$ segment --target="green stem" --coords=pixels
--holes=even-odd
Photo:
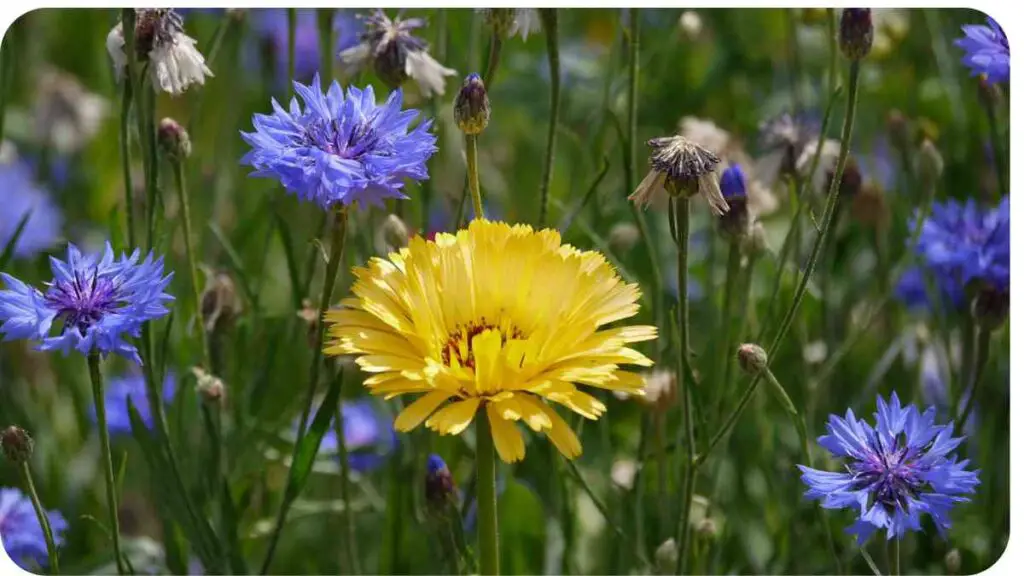
[[[810,280],[814,273],[815,266],[834,218],[839,192],[839,178],[833,178],[825,209],[825,216],[823,226],[817,235],[807,267],[802,276],[790,306],[776,334],[768,351],[768,362],[769,366],[795,317]],[[840,152],[836,166],[836,173],[841,174],[849,154],[856,108],[858,82],[860,69],[858,60],[850,62],[847,102]],[[736,407],[722,426],[713,437],[704,453],[698,457],[695,464],[699,466],[730,431],[753,396],[761,379],[760,375],[754,375]]]
[[[498,538],[498,530],[495,450],[488,417],[484,412],[476,417],[476,477],[478,515],[478,545],[480,553],[480,574],[484,576],[496,575],[500,573]]]
[[[338,447],[338,455],[341,472],[341,496],[343,504],[342,519],[344,525],[345,541],[342,557],[342,574],[357,574],[361,572],[359,565],[355,526],[351,503],[351,490],[349,478],[350,470],[348,450],[344,438],[344,411],[340,404],[334,420],[334,426]],[[344,379],[344,369],[340,369],[338,377]],[[342,389],[344,389],[344,382],[341,383]]]
[[[958,433],[962,432],[964,426],[974,406],[977,395],[977,391],[981,384],[981,380],[988,359],[991,339],[991,330],[982,328],[978,331],[977,340],[978,345],[973,368],[973,375],[969,387],[964,389],[964,393],[967,394],[966,402],[963,404],[963,408],[956,420],[954,427],[954,431]]]
[[[736,241],[729,241],[723,299],[717,332],[721,339],[715,339],[714,346],[721,347],[712,358],[716,358],[710,383],[714,386],[716,398],[714,405],[716,414],[722,394],[727,392],[725,388],[728,384],[728,374],[734,349],[733,342],[731,336],[733,332],[732,321],[735,291],[734,287],[740,274],[741,260],[740,244]]]
[[[997,112],[995,106],[994,98],[990,97],[983,97],[982,100],[989,126],[989,134],[996,174],[999,187],[999,195],[1006,194],[1009,190],[1006,181],[1004,158],[1002,152],[1002,145],[999,138],[998,129]]]
[[[201,309],[202,293],[200,286],[198,269],[193,240],[191,216],[189,195],[185,179],[185,169],[183,160],[172,160],[174,171],[174,180],[178,193],[182,220],[186,257],[188,262],[192,292],[195,308],[195,320],[199,335],[199,343],[202,350],[203,364],[207,370],[212,370],[207,339],[207,335]]]
[[[296,40],[297,12],[295,8],[287,8],[287,15],[288,37],[287,57],[289,90],[293,90],[294,86],[296,66]]]
[[[558,13],[556,8],[539,9],[546,37],[548,58],[551,78],[550,103],[550,110],[544,166],[541,184],[539,226],[543,228],[546,224],[549,192],[553,175],[557,128],[559,120],[560,86],[560,70],[558,36]]]
[[[317,10],[318,33],[320,57],[320,66],[321,76],[327,79],[333,78],[333,67],[332,65],[334,57],[333,50],[333,21],[334,9],[330,8],[322,8]]]
[[[890,546],[891,550],[889,558],[890,562],[890,571],[893,576],[900,576],[900,538],[896,538],[890,541]]]
[[[128,248],[132,251],[136,246],[135,227],[134,218],[135,213],[134,204],[134,189],[132,184],[129,129],[131,104],[132,100],[132,84],[130,79],[125,79],[123,85],[120,130],[120,141],[124,186]]]
[[[488,57],[486,68],[483,77],[484,86],[489,88],[498,68],[500,61],[500,57],[503,41],[501,37],[496,33],[492,32]]]
[[[961,395],[968,393],[972,385],[971,372],[975,367],[976,348],[975,344],[978,336],[974,317],[971,311],[971,307],[969,304],[962,313],[961,336],[961,350],[962,350],[959,382]]]
[[[42,505],[37,493],[33,480],[30,468],[27,461],[23,461],[20,466],[22,478],[33,505],[38,520],[42,528],[46,544],[48,559],[48,568],[52,574],[59,574],[59,568],[57,548],[55,544],[51,527],[48,516],[45,509]]]
[[[466,134],[465,137],[467,164],[467,176],[470,192],[471,190],[475,218],[480,219],[485,217],[483,207],[479,181],[479,173],[477,143],[477,135]],[[461,203],[459,213],[461,214]]]
[[[688,274],[688,247],[690,231],[690,200],[683,196],[678,196],[673,199],[676,229],[678,294],[678,362],[677,382],[684,387],[680,397],[681,421],[676,443],[681,444],[684,436],[686,441],[684,469],[680,471],[683,481],[679,514],[677,515],[676,540],[679,545],[679,554],[676,565],[677,573],[685,573],[689,555],[691,530],[689,519],[696,478],[696,467],[692,461],[696,451],[693,421],[691,392],[687,377],[689,370],[689,337]]]
[[[881,573],[876,564],[873,560],[870,555],[862,546],[858,546],[858,550],[860,554],[865,561],[868,565],[872,572],[873,576],[881,576]]]
[[[633,505],[634,519],[634,543],[636,554],[642,556],[645,549],[644,495],[645,496],[644,484],[642,475],[645,464],[645,457],[650,430],[653,426],[646,414],[642,414],[640,436],[637,453],[637,466],[632,479],[632,487],[634,499]],[[663,464],[659,461],[659,466]]]
[[[801,83],[803,75],[802,60],[797,38],[798,26],[794,9],[786,9],[788,29],[789,50],[791,61],[791,80],[792,102],[793,108],[792,113],[795,115],[799,114],[802,109],[801,96]]]
[[[325,328],[323,318],[330,304],[336,278],[344,253],[348,221],[348,206],[333,207],[334,220],[332,228],[332,237],[330,254],[323,285],[317,316],[317,335],[309,369],[309,381],[301,418],[300,418],[292,455],[294,461],[305,434],[320,376]],[[296,498],[287,498],[282,501],[264,561],[260,573],[266,575],[271,562],[290,507]]]
[[[126,574],[122,559],[117,502],[116,486],[113,468],[110,444],[110,436],[107,422],[103,380],[100,369],[100,357],[98,352],[94,351],[88,354],[88,362],[94,403],[101,444],[102,465],[106,483],[106,494],[115,560],[119,574]]]
[[[3,141],[5,126],[5,115],[8,98],[8,93],[13,82],[13,69],[15,46],[15,27],[12,27],[0,42],[0,142]]]

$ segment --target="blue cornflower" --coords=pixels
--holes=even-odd
[[[25,215],[30,214],[13,251],[13,256],[17,258],[30,258],[54,245],[57,241],[61,232],[63,218],[61,212],[47,192],[35,184],[31,168],[20,160],[7,163],[0,163],[0,190],[3,190],[4,206],[0,213],[0,253],[4,249],[13,237]]]
[[[294,98],[287,112],[273,99],[274,114],[270,115],[256,114],[253,118],[255,133],[242,133],[243,139],[253,147],[241,160],[254,168],[253,176],[278,178],[287,190],[305,201],[314,201],[326,210],[335,204],[383,205],[383,199],[407,197],[402,190],[405,178],[424,180],[428,177],[426,161],[436,150],[436,137],[430,133],[431,121],[424,121],[409,132],[409,124],[419,115],[416,110],[401,110],[402,91],[394,90],[383,105],[377,105],[372,86],[364,89],[349,87],[346,96],[335,80],[326,94],[321,92],[319,74],[309,87],[295,82],[295,89],[305,102],[304,110]]]
[[[130,400],[147,428],[153,429],[153,418],[147,396],[145,380],[141,373],[134,372],[109,380],[105,396],[105,402],[108,430],[113,435],[132,433],[131,424],[126,402]],[[165,378],[162,393],[162,399],[166,402],[173,400],[176,389],[176,376],[172,373],[168,373]],[[97,418],[94,405],[90,412],[90,418],[94,424]]]
[[[380,466],[397,446],[397,436],[391,425],[390,419],[386,419],[375,409],[372,401],[365,399],[342,403],[344,421],[342,430],[351,470],[358,472],[368,472]],[[338,450],[338,439],[333,422],[322,439],[319,449],[321,453],[336,454]],[[298,429],[298,420],[292,426]]]
[[[51,267],[54,277],[44,293],[5,273],[0,273],[0,278],[9,289],[0,292],[0,328],[5,340],[26,339],[39,341],[38,351],[60,350],[66,355],[73,349],[86,355],[95,351],[104,355],[115,352],[141,365],[141,359],[135,346],[124,340],[124,336],[139,337],[143,323],[167,315],[165,304],[174,299],[164,291],[174,274],[163,275],[163,258],[154,259],[151,253],[140,263],[138,249],[129,258],[123,254],[117,260],[108,242],[103,255],[83,255],[74,245],[69,244],[66,262],[51,257]],[[55,336],[51,334],[54,320],[62,322]]]
[[[430,454],[427,459],[427,469],[424,481],[425,496],[428,503],[437,510],[443,510],[446,505],[458,503],[459,495],[451,473],[444,460],[438,454]]]
[[[963,308],[966,298],[963,287],[954,279],[948,276],[935,277],[930,271],[915,266],[906,270],[898,280],[894,288],[894,295],[906,305],[909,310],[929,310],[933,312],[946,309],[958,310]],[[939,302],[935,302],[929,292],[928,284],[929,276],[935,283],[935,287]]]
[[[954,43],[966,52],[961,62],[971,70],[973,75],[985,75],[990,82],[1005,82],[1009,80],[1010,68],[1010,57],[1008,40],[1003,30],[993,18],[987,17],[987,25],[966,25],[962,27],[964,37],[957,39]]]
[[[720,187],[724,196],[727,200],[731,198],[746,197],[747,193],[746,184],[746,177],[742,168],[739,164],[733,163],[723,171],[720,180]]]
[[[36,567],[31,565],[33,561],[40,567],[46,567],[49,562],[44,534],[30,499],[19,490],[14,488],[1,488],[0,493],[0,539],[7,553],[15,563],[25,570],[31,571]],[[68,523],[59,511],[46,511],[53,537],[56,547],[62,546],[64,539],[63,535],[68,527]]]
[[[979,483],[978,472],[965,470],[969,461],[947,456],[964,440],[953,436],[953,424],[935,425],[935,407],[929,408],[922,414],[914,404],[903,408],[894,392],[888,404],[880,395],[877,399],[876,425],[872,427],[848,409],[844,419],[831,414],[827,427],[828,432],[817,441],[835,457],[849,459],[843,472],[829,472],[797,465],[803,473],[802,480],[808,485],[807,498],[820,500],[825,509],[853,508],[860,516],[847,530],[862,544],[877,530],[884,530],[887,539],[902,538],[907,530],[922,531],[920,514],[930,515],[942,534],[952,525],[947,514],[955,503],[969,501],[965,494],[971,494]]]
[[[916,251],[921,254],[926,265],[939,279],[952,281],[966,289],[972,281],[982,282],[999,291],[1008,291],[1010,279],[1010,261],[1009,198],[1005,196],[999,206],[988,210],[978,207],[971,198],[962,204],[954,200],[934,203],[930,217],[925,220]],[[911,230],[915,225],[916,215],[910,219]]]

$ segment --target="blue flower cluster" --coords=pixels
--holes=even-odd
[[[1,488],[0,493],[0,540],[8,555],[24,570],[31,571],[36,568],[33,563],[40,567],[46,567],[48,563],[46,540],[31,500],[19,490],[14,488]],[[68,527],[68,523],[59,511],[47,511],[47,515],[53,535],[54,543],[58,547],[64,543],[64,533]]]
[[[1010,71],[1010,59],[1008,39],[1001,27],[993,18],[987,16],[985,25],[967,25],[963,26],[964,37],[957,39],[955,44],[965,51],[962,61],[964,65],[971,69],[973,75],[985,75],[989,82],[1008,82]]]
[[[333,82],[326,93],[322,92],[318,74],[309,87],[295,82],[295,89],[305,103],[304,108],[293,98],[287,111],[274,101],[272,115],[255,114],[253,118],[255,133],[242,133],[243,139],[253,148],[242,158],[242,163],[254,167],[253,176],[278,178],[286,190],[306,201],[313,201],[325,209],[357,202],[361,206],[373,205],[382,206],[386,198],[408,198],[402,191],[405,179],[424,180],[428,177],[426,162],[436,150],[436,137],[430,133],[431,121],[423,121],[410,131],[409,126],[418,115],[416,110],[402,110],[402,93],[400,89],[391,93],[384,105],[377,105],[372,87],[362,89],[349,87],[346,94],[337,82]]]
[[[108,242],[103,255],[84,255],[73,245],[69,244],[66,262],[51,257],[51,267],[54,277],[44,293],[5,273],[0,273],[0,278],[8,289],[0,291],[0,328],[5,340],[24,339],[39,341],[38,349],[44,351],[59,350],[66,354],[75,349],[86,356],[96,350],[103,354],[116,353],[142,365],[137,348],[124,337],[138,337],[145,322],[164,316],[169,312],[165,305],[174,298],[164,292],[174,274],[163,275],[163,261],[150,255],[140,262],[138,249],[129,258],[123,254],[117,260]],[[55,335],[50,335],[55,321],[62,323]]]
[[[63,220],[62,214],[48,193],[35,184],[30,167],[23,162],[16,161],[8,163],[0,163],[0,190],[3,190],[4,207],[0,212],[0,251],[4,250],[14,236],[23,219],[29,215],[13,249],[13,256],[17,258],[31,258],[55,244],[60,236]]]
[[[965,494],[971,494],[979,483],[978,472],[965,470],[968,462],[949,455],[964,439],[953,437],[953,424],[935,425],[935,407],[922,413],[913,405],[903,407],[894,392],[888,403],[880,395],[877,400],[876,424],[873,428],[848,409],[844,418],[831,414],[827,428],[828,433],[817,441],[835,457],[848,459],[843,472],[829,472],[798,465],[808,489],[806,497],[820,500],[824,508],[833,509],[850,508],[858,511],[859,517],[847,530],[862,544],[877,530],[884,531],[887,539],[902,538],[908,530],[922,531],[921,514],[929,515],[942,534],[950,527],[949,513],[955,503],[969,501]]]
[[[368,472],[379,467],[396,448],[398,440],[395,432],[391,426],[391,421],[379,412],[369,398],[342,403],[343,427],[342,431],[348,455],[350,469],[357,472]],[[336,454],[339,448],[337,435],[333,423],[320,442],[320,454]],[[298,421],[292,426],[297,429]]]

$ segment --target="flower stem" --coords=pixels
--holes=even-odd
[[[293,82],[295,81],[296,63],[296,40],[297,12],[295,8],[287,8],[287,15],[288,38],[287,57],[289,90],[294,90]]]
[[[900,576],[900,545],[899,547],[900,539],[895,537],[889,544],[891,550],[889,554],[890,572],[893,576]]]
[[[677,516],[676,542],[680,543],[676,567],[676,573],[685,573],[689,554],[690,538],[690,510],[694,491],[696,467],[692,461],[696,451],[693,421],[691,392],[686,375],[689,373],[689,317],[688,294],[688,246],[690,231],[690,202],[686,196],[679,196],[673,199],[675,213],[677,254],[678,304],[678,365],[677,382],[684,387],[680,395],[681,421],[676,444],[681,444],[685,435],[686,447],[685,469],[680,471],[683,479],[680,508],[680,512]]]
[[[129,128],[132,97],[132,82],[125,78],[123,86],[120,131],[120,141],[123,173],[128,247],[132,251],[136,246],[134,215],[134,188],[132,183]]]
[[[27,491],[29,495],[45,538],[48,557],[48,568],[52,574],[59,574],[58,554],[48,516],[38,496],[33,480],[30,468],[27,461],[23,461],[20,466],[22,477]]]
[[[3,139],[5,126],[5,115],[8,98],[8,93],[11,89],[13,81],[13,64],[16,60],[15,53],[16,40],[15,36],[17,27],[12,27],[4,38],[0,39],[0,143]]]
[[[317,12],[318,36],[319,41],[320,61],[321,76],[328,79],[333,77],[333,31],[332,26],[333,22],[334,9],[330,8],[319,8]]]
[[[488,57],[488,59],[483,77],[483,85],[489,88],[498,68],[500,61],[500,57],[503,41],[499,34],[492,32]]]
[[[98,352],[93,351],[88,356],[88,363],[92,387],[93,399],[96,411],[97,425],[99,429],[103,462],[103,471],[105,476],[107,504],[109,515],[115,560],[119,574],[126,574],[122,558],[117,507],[118,505],[110,444],[110,437],[107,422],[103,382],[100,367],[100,357]]]
[[[550,108],[544,169],[541,184],[541,202],[539,220],[539,226],[543,228],[546,222],[549,191],[553,175],[557,129],[559,118],[560,86],[560,70],[558,36],[558,13],[556,8],[539,9],[546,36],[548,59],[551,77]]]
[[[791,326],[814,271],[819,256],[834,219],[839,192],[839,178],[833,178],[825,209],[822,228],[818,231],[809,261],[799,283],[789,308],[783,319],[768,351],[769,367],[783,339]],[[848,159],[857,102],[857,91],[860,68],[859,61],[853,60],[850,64],[846,112],[839,155],[835,173],[840,175]],[[761,379],[761,374],[754,376],[737,405],[726,421],[713,436],[705,452],[696,459],[695,465],[699,466],[731,430],[752,398]]]
[[[733,301],[736,293],[735,286],[739,279],[741,263],[741,253],[738,241],[729,241],[723,299],[717,332],[720,338],[715,340],[715,346],[720,348],[715,355],[716,360],[713,369],[712,377],[710,381],[715,388],[716,399],[714,403],[716,413],[719,405],[721,394],[727,393],[728,377],[730,362],[733,350],[732,332]]]
[[[974,360],[973,373],[971,380],[968,384],[969,387],[964,389],[963,393],[967,395],[961,412],[955,421],[954,430],[955,433],[962,433],[963,428],[973,408],[977,394],[988,358],[991,338],[991,330],[983,328],[978,331],[977,338],[977,347]]]
[[[994,98],[985,96],[982,100],[989,126],[989,134],[992,151],[993,161],[999,187],[999,191],[998,195],[1008,193],[1009,189],[1006,183],[1002,150],[1002,146],[998,136],[998,124]]]
[[[467,164],[467,175],[469,186],[471,192],[475,218],[479,219],[484,217],[483,207],[479,181],[479,173],[477,143],[477,135],[466,134],[465,137]],[[460,206],[459,215],[458,219],[461,219],[461,203]]]
[[[349,476],[350,472],[348,448],[344,440],[344,412],[340,404],[334,419],[334,427],[337,440],[339,461],[341,473],[341,496],[343,505],[342,518],[344,526],[345,542],[342,555],[342,574],[357,574],[361,572],[359,565],[355,526],[351,503]],[[343,380],[345,375],[343,367],[337,377]],[[344,380],[340,385],[344,390]]]
[[[348,206],[341,206],[333,209],[334,219],[330,254],[323,285],[317,316],[317,335],[309,371],[309,382],[302,415],[300,419],[292,454],[293,462],[305,434],[319,380],[323,354],[324,326],[323,318],[329,306],[336,278],[344,253],[348,219]],[[287,498],[282,501],[264,561],[260,572],[266,575],[271,562],[290,507],[296,498]]]
[[[178,192],[183,229],[185,248],[189,269],[192,293],[195,306],[195,321],[198,328],[200,346],[202,350],[203,364],[207,370],[212,370],[205,326],[202,316],[201,306],[202,298],[196,257],[193,242],[190,201],[185,178],[184,162],[180,160],[173,160],[174,174],[174,181]]]
[[[499,574],[498,522],[497,513],[496,480],[495,450],[487,414],[479,414],[476,419],[476,454],[477,476],[476,480],[478,513],[478,545],[480,553],[480,575],[487,576]]]

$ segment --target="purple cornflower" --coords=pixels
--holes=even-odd
[[[356,472],[368,472],[378,467],[396,447],[397,436],[391,426],[390,420],[385,418],[375,409],[372,401],[366,399],[342,403],[343,425],[343,436],[348,453],[349,467]],[[332,421],[320,444],[320,452],[329,454],[338,452],[338,438]]]
[[[16,160],[9,163],[0,163],[0,188],[4,195],[4,206],[0,213],[0,253],[4,250],[13,237],[24,217],[29,214],[28,219],[14,247],[13,254],[14,258],[30,258],[54,245],[59,238],[63,220],[62,214],[48,193],[35,183],[29,165]]]
[[[154,259],[152,253],[140,262],[138,249],[129,257],[123,254],[117,260],[108,242],[103,255],[84,255],[73,245],[69,243],[66,262],[51,257],[51,267],[54,277],[44,293],[3,272],[0,277],[8,288],[0,292],[0,328],[5,340],[26,339],[39,341],[38,351],[61,350],[66,356],[73,348],[86,356],[94,351],[104,354],[117,353],[141,365],[141,359],[135,346],[124,340],[125,336],[139,337],[143,323],[167,315],[166,303],[174,298],[164,292],[173,274],[163,275],[163,258]],[[55,335],[51,335],[54,320],[62,322]]]
[[[153,423],[153,418],[147,396],[145,380],[142,374],[133,372],[117,378],[113,378],[108,382],[105,397],[105,404],[108,430],[113,435],[123,434],[128,435],[132,433],[131,423],[127,406],[128,399],[132,402],[145,426],[152,429]],[[176,379],[173,373],[168,372],[163,383],[162,398],[165,403],[173,400],[176,389]],[[95,405],[90,408],[90,418],[92,422],[96,422]]]
[[[984,283],[999,291],[1008,291],[1010,279],[1010,259],[1009,198],[1005,196],[999,206],[991,209],[978,207],[971,198],[962,204],[954,200],[934,203],[930,217],[925,220],[918,244],[914,248],[922,256],[926,266],[942,282],[951,280],[966,290],[973,281]],[[917,224],[915,215],[910,221],[911,230]]]
[[[347,205],[357,201],[362,208],[369,204],[381,206],[386,198],[408,198],[402,191],[405,179],[424,180],[428,177],[426,161],[436,150],[436,137],[430,133],[431,121],[423,121],[409,132],[409,125],[418,115],[418,110],[401,110],[402,94],[400,89],[391,93],[384,105],[377,105],[372,87],[362,89],[349,87],[346,95],[335,80],[326,93],[321,92],[319,74],[309,87],[296,82],[294,87],[305,103],[305,110],[292,98],[288,112],[272,99],[274,113],[270,115],[256,114],[253,118],[255,133],[242,132],[242,137],[252,148],[242,159],[242,163],[254,167],[253,176],[278,178],[287,190],[305,201],[314,201],[326,210],[337,204]]]
[[[972,76],[984,74],[989,82],[1008,82],[1010,72],[1010,57],[1008,40],[1003,30],[993,18],[987,16],[985,25],[966,25],[962,27],[965,36],[956,40],[955,44],[966,52],[961,62],[972,71]]]
[[[888,404],[880,395],[877,399],[876,425],[872,427],[848,409],[844,418],[830,415],[827,433],[817,441],[835,457],[848,459],[843,472],[829,472],[798,465],[808,489],[806,497],[820,500],[823,507],[829,509],[853,508],[860,516],[846,531],[856,536],[861,545],[877,530],[884,530],[887,539],[902,538],[907,530],[922,531],[920,514],[930,515],[941,534],[952,525],[948,515],[955,503],[969,501],[965,494],[971,494],[979,483],[978,471],[966,471],[967,461],[948,456],[964,439],[955,437],[952,422],[943,426],[934,424],[936,410],[932,406],[922,414],[914,404],[903,408],[894,392]]]
[[[31,500],[17,488],[0,488],[0,539],[6,552],[16,564],[26,571],[34,571],[33,561],[39,567],[47,567],[48,557],[45,537]],[[68,529],[68,523],[59,511],[46,511],[52,532],[55,546],[60,547],[64,540],[63,533]]]

